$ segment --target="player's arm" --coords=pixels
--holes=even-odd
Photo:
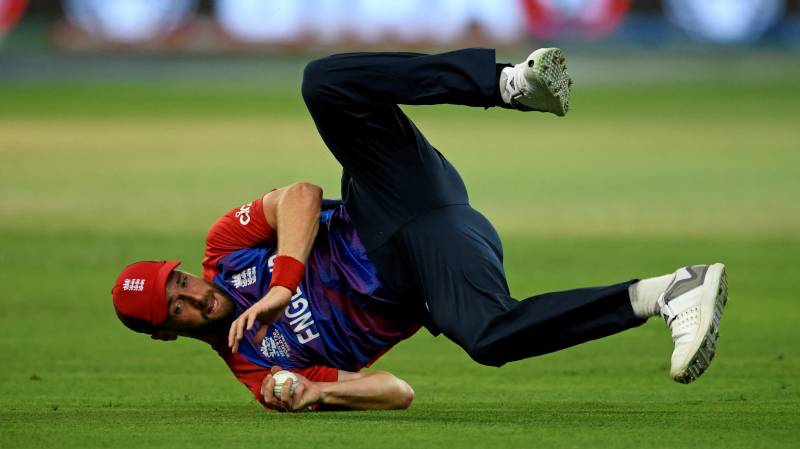
[[[340,371],[340,381],[333,383],[319,383],[320,395],[319,403],[325,406],[330,406],[340,408],[365,410],[374,409],[407,409],[411,404],[415,395],[414,391],[408,383],[386,371],[374,371],[366,373],[355,373]]]
[[[275,262],[271,286],[267,294],[237,318],[231,325],[228,342],[234,353],[238,348],[238,344],[246,330],[251,329],[256,319],[264,325],[272,324],[280,317],[294,293],[294,284],[301,276],[313,243],[318,231],[322,192],[321,188],[313,184],[301,182],[267,193],[262,200],[264,217],[269,225],[277,233],[278,250]]]
[[[292,394],[290,379],[283,386],[280,399],[272,395],[275,382],[270,373],[263,379],[261,392],[268,407],[290,411],[303,411],[316,404],[323,408],[361,410],[404,409],[410,406],[414,398],[414,391],[408,383],[388,372],[382,371],[374,371],[366,373],[355,373],[339,370],[338,382],[314,382],[296,373],[301,381]],[[281,367],[272,367],[272,373],[279,371]]]
[[[267,194],[262,198],[263,212],[268,224],[277,231],[278,251],[278,256],[289,256],[305,264],[318,230],[322,196],[322,189],[314,184],[303,182],[299,182],[283,188],[275,190]]]

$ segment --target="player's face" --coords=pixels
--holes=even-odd
[[[219,331],[223,329],[227,330],[229,324],[228,319],[235,307],[231,299],[215,286],[201,278],[185,272],[176,270],[171,273],[166,285],[166,292],[168,304],[168,317],[164,327],[174,332],[185,335],[199,335]]]

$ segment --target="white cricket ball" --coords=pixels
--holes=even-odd
[[[282,370],[272,375],[274,380],[275,380],[275,384],[273,390],[274,396],[279,400],[281,395],[283,385],[288,379],[292,379],[291,389],[290,393],[293,394],[296,388],[299,383],[299,377],[295,374],[286,370]]]

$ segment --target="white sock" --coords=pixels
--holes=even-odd
[[[645,279],[633,284],[629,288],[629,295],[635,316],[641,318],[647,318],[658,315],[659,311],[657,303],[659,297],[667,288],[674,275],[672,274]]]
[[[513,67],[506,67],[502,69],[501,74],[498,78],[499,84],[500,84],[499,91],[501,93],[501,97],[506,104],[510,104],[511,96],[512,92],[509,90],[509,86],[507,84],[509,77],[513,77],[514,72]]]

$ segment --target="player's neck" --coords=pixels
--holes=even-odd
[[[201,329],[184,333],[183,336],[196,339],[207,343],[215,348],[220,347],[223,345],[227,346],[227,339],[230,327],[233,317],[233,312],[229,318],[230,319],[221,319],[216,322]]]
[[[227,333],[220,331],[201,334],[186,335],[188,337],[193,338],[204,342],[215,348],[220,347],[224,345],[227,346]]]

